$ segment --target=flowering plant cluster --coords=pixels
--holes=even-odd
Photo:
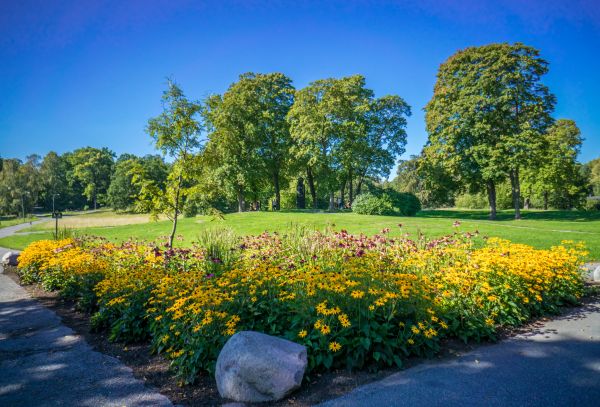
[[[227,339],[239,330],[254,330],[294,340],[308,348],[310,371],[340,367],[355,368],[400,365],[408,355],[433,355],[439,348],[441,338],[449,336],[478,340],[492,338],[500,327],[518,325],[534,316],[557,311],[563,304],[576,303],[582,294],[583,282],[579,267],[586,253],[582,245],[568,242],[545,251],[493,238],[474,245],[473,235],[456,233],[436,240],[391,238],[387,229],[375,236],[351,235],[345,232],[268,234],[237,239],[228,245],[204,242],[204,246],[181,249],[129,242],[117,245],[100,240],[41,241],[32,244],[20,255],[20,273],[28,282],[40,281],[49,289],[60,289],[93,312],[92,321],[96,328],[110,330],[111,339],[126,341],[150,340],[155,351],[165,354],[184,381],[192,382],[201,370],[212,371],[218,353]]]

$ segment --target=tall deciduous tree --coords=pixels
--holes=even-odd
[[[169,80],[167,90],[162,94],[163,112],[158,116],[149,120],[146,130],[155,142],[155,147],[164,155],[171,157],[174,161],[164,189],[156,182],[147,179],[137,180],[142,186],[139,198],[150,203],[150,207],[155,215],[164,214],[172,220],[173,225],[168,244],[172,247],[177,227],[178,218],[185,199],[185,184],[190,175],[188,165],[193,158],[194,153],[201,147],[200,135],[202,128],[200,117],[202,106],[198,103],[188,100],[181,89],[173,81]]]
[[[214,96],[209,99],[207,117],[211,125],[207,150],[207,154],[214,157],[221,173],[230,182],[238,197],[238,210],[244,210],[244,196],[248,188],[257,189],[261,183],[271,184],[274,198],[273,209],[278,211],[280,204],[280,192],[284,174],[289,163],[290,139],[288,125],[285,118],[293,102],[294,89],[289,78],[280,73],[261,74],[257,73],[246,73],[240,76],[239,80],[230,86],[223,96]]]
[[[108,190],[108,201],[113,209],[123,211],[130,211],[136,209],[142,182],[151,182],[160,189],[164,189],[164,185],[168,175],[169,169],[160,156],[156,155],[148,155],[140,158],[131,154],[124,154],[119,157],[116,163],[110,186]]]
[[[109,186],[114,164],[114,158],[115,154],[107,148],[100,149],[91,147],[86,147],[75,150],[72,154],[68,156],[71,163],[73,176],[82,186],[84,195],[93,205],[94,209],[97,209],[98,198],[104,198]]]
[[[590,189],[591,189],[590,193],[593,195],[600,196],[600,158],[597,158],[585,164],[584,174],[585,172],[589,179]]]
[[[45,208],[52,209],[52,203],[55,202],[55,209],[65,209],[66,205],[73,199],[75,194],[79,195],[81,191],[74,191],[69,185],[67,177],[69,170],[69,165],[66,159],[55,152],[51,151],[43,159],[40,168],[40,176],[43,186],[41,198]]]
[[[446,163],[468,183],[481,187],[486,184],[490,205],[490,217],[495,218],[495,184],[506,176],[510,177],[516,218],[520,219],[520,171],[531,164],[542,147],[545,131],[552,122],[551,115],[556,99],[541,82],[541,78],[548,70],[548,63],[540,57],[537,49],[517,43],[513,44],[493,44],[485,46],[468,48],[456,53],[440,66],[433,96],[426,108],[426,122],[429,135],[428,145],[442,157]]]
[[[297,160],[304,164],[307,169],[307,179],[314,204],[316,200],[314,184],[314,177],[327,188],[329,199],[329,207],[333,210],[334,192],[338,187],[342,193],[348,184],[351,202],[354,194],[352,187],[356,178],[360,187],[363,179],[368,176],[375,177],[388,175],[395,162],[396,157],[404,151],[406,116],[410,115],[410,107],[398,96],[386,96],[376,99],[372,90],[366,88],[364,76],[356,75],[339,79],[331,78],[313,82],[303,89],[296,92],[296,99],[288,117],[291,132],[294,143],[292,150]]]
[[[582,142],[581,133],[574,120],[560,119],[555,122],[548,130],[544,138],[543,148],[539,158],[539,162],[534,168],[526,169],[525,174],[526,183],[531,185],[533,190],[537,192],[542,196],[544,209],[548,209],[550,199],[556,207],[569,208],[574,206],[585,197],[586,189],[586,183],[580,175],[580,164],[576,161]]]

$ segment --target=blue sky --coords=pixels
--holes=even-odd
[[[190,98],[201,99],[210,93],[223,92],[242,72],[283,72],[292,78],[297,89],[316,79],[362,73],[377,96],[399,94],[412,106],[413,116],[409,118],[407,156],[418,153],[427,139],[422,108],[431,96],[438,65],[458,49],[495,42],[523,42],[538,48],[551,65],[545,82],[559,99],[554,117],[575,119],[586,138],[579,159],[584,162],[600,156],[600,0],[456,1],[262,1],[22,1],[0,0],[0,156],[22,158],[31,153],[45,154],[51,149],[60,153],[84,146],[108,147],[117,153],[131,152],[139,155],[153,152],[149,137],[143,132],[147,119],[161,112],[160,98],[167,76],[175,78]]]

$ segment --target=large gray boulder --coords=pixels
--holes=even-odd
[[[1,263],[4,265],[12,266],[16,266],[18,265],[18,261],[19,253],[11,252],[9,251],[2,256]]]
[[[592,277],[593,281],[598,282],[600,282],[600,265],[598,266],[597,266],[593,272]]]
[[[252,331],[243,331],[235,334],[226,342],[217,359],[215,376],[219,393],[224,398],[242,402],[262,402],[279,400],[285,397],[300,386],[307,364],[307,351],[305,347],[296,343],[283,339]]]

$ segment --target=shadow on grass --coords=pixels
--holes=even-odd
[[[584,222],[600,220],[600,212],[572,211],[549,210],[547,211],[530,211],[524,210],[521,212],[523,220],[558,221]],[[445,218],[471,220],[489,220],[489,212],[485,210],[463,210],[441,209],[439,210],[425,210],[418,213],[416,217],[431,218]],[[514,211],[507,210],[497,212],[497,221],[507,221],[514,220]]]

